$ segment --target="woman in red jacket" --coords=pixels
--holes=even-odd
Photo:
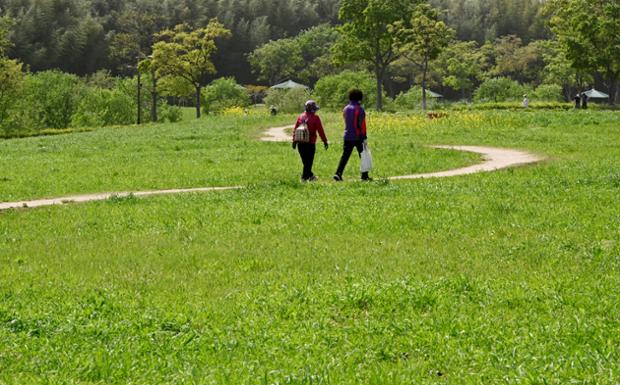
[[[309,133],[309,142],[305,143],[301,142],[296,142],[293,137],[293,149],[297,148],[303,164],[303,171],[301,179],[303,181],[308,181],[312,182],[318,179],[312,172],[312,168],[316,150],[317,132],[324,144],[325,149],[327,150],[329,146],[320,118],[316,113],[320,108],[314,100],[308,100],[305,104],[305,112],[299,116],[295,125],[295,130],[304,122],[306,122]]]

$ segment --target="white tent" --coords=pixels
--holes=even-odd
[[[302,84],[297,83],[291,80],[269,87],[272,89],[283,89],[302,88],[307,89],[310,88]]]
[[[429,97],[434,98],[443,98],[443,95],[440,94],[427,89],[426,88],[426,93]]]
[[[591,90],[584,92],[590,100],[591,99],[604,99],[609,98],[609,95],[606,94],[602,92],[598,91],[593,88]]]

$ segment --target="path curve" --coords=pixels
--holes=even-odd
[[[388,177],[391,180],[404,180],[434,178],[450,177],[473,174],[483,172],[489,172],[516,166],[536,163],[541,162],[544,158],[524,151],[491,147],[479,146],[460,146],[438,145],[432,145],[431,148],[446,149],[476,153],[482,155],[484,161],[479,164],[456,169],[438,172]],[[287,131],[294,126],[287,126],[283,127],[275,127],[267,130],[261,140],[268,142],[287,142],[291,140],[291,136]]]
[[[387,178],[391,180],[401,180],[448,177],[493,171],[521,165],[536,163],[542,161],[544,158],[530,153],[518,150],[476,146],[455,146],[438,145],[429,147],[477,153],[483,156],[484,162],[476,165],[439,172],[398,176]],[[180,189],[157,190],[133,192],[104,193],[70,196],[58,198],[0,203],[0,211],[23,208],[33,208],[37,207],[107,200],[114,197],[126,197],[130,196],[141,197],[157,195],[220,191],[241,189],[241,186],[233,186],[229,187],[211,187]],[[260,140],[266,142],[288,142],[291,138],[287,131],[293,127],[291,126],[269,128]]]

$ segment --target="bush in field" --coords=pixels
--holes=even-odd
[[[303,111],[305,102],[311,97],[311,93],[305,89],[300,87],[298,88],[294,88],[287,90],[269,90],[264,101],[267,106],[274,106],[278,108],[278,111],[286,113],[295,113]]]
[[[74,127],[98,127],[112,125],[124,125],[133,123],[136,117],[135,115],[136,107],[135,102],[130,96],[118,89],[109,90],[109,89],[94,88],[90,90],[86,94],[79,105],[72,119],[71,125]]]
[[[24,76],[22,72],[22,66],[19,62],[0,57],[0,132],[3,132],[12,128],[11,119],[14,114],[18,112],[13,109],[21,93],[24,80]]]
[[[247,107],[250,103],[249,95],[246,89],[236,83],[236,81],[232,78],[221,78],[214,81],[203,89],[202,104],[203,111],[206,113],[219,113],[227,109],[235,107]]]
[[[505,77],[499,77],[485,80],[475,92],[474,95],[476,101],[487,102],[502,102],[510,100],[517,100],[522,98],[523,94],[527,92],[527,89],[515,81]]]
[[[172,123],[177,122],[181,120],[183,115],[182,108],[176,106],[170,105],[167,103],[161,103],[158,107],[158,122],[168,122]]]
[[[23,112],[30,115],[32,119],[33,128],[41,129],[50,128],[54,129],[67,128],[71,123],[72,118],[85,92],[85,87],[81,79],[74,75],[64,73],[54,70],[52,71],[46,71],[26,76],[24,91],[24,97]]]
[[[107,70],[101,70],[85,77],[84,79],[86,86],[91,87],[97,88],[112,89],[118,85],[120,78],[114,76]]]
[[[393,105],[394,109],[399,110],[422,109],[422,88],[418,86],[414,86],[406,92],[398,95],[394,100]],[[427,107],[433,109],[436,104],[436,100],[430,97],[427,91]]]
[[[543,84],[536,88],[533,94],[533,98],[538,99],[536,100],[555,102],[560,102],[564,100],[563,93],[563,89],[561,86],[554,84]]]
[[[376,82],[374,76],[367,72],[361,72],[345,71],[339,74],[323,77],[316,83],[314,92],[320,105],[328,108],[339,109],[345,106],[348,102],[348,93],[351,89],[356,88],[362,90],[365,96],[363,103],[367,106],[374,106],[376,101]]]

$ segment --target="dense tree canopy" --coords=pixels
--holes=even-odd
[[[605,78],[611,98],[609,103],[614,103],[620,72],[620,3],[616,0],[551,0],[547,7],[553,15],[551,19],[551,25],[566,56],[577,70],[586,71],[596,70]]]
[[[191,32],[203,28],[215,17],[230,33],[230,38],[218,42],[218,50],[209,57],[217,72],[208,78],[233,77],[239,84],[267,86],[289,77],[312,86],[324,76],[336,74],[344,70],[371,71],[377,79],[377,103],[380,108],[384,88],[391,98],[424,81],[426,72],[406,60],[398,60],[404,51],[396,49],[389,26],[400,20],[403,28],[422,28],[410,16],[411,9],[418,3],[430,4],[439,10],[439,21],[455,31],[457,42],[447,47],[447,52],[428,62],[428,84],[450,98],[467,97],[485,80],[497,77],[507,77],[532,88],[548,82],[561,86],[566,96],[590,86],[607,87],[613,99],[620,74],[618,54],[619,3],[615,0],[256,0],[0,0],[0,32],[0,50],[11,63],[4,62],[5,74],[14,73],[15,68],[34,73],[53,68],[79,75],[88,75],[101,70],[109,71],[112,75],[135,76],[140,59],[150,55],[158,32],[183,24]],[[161,95],[185,98],[192,90],[178,77],[168,76],[160,81]],[[419,46],[406,56],[419,56]]]

